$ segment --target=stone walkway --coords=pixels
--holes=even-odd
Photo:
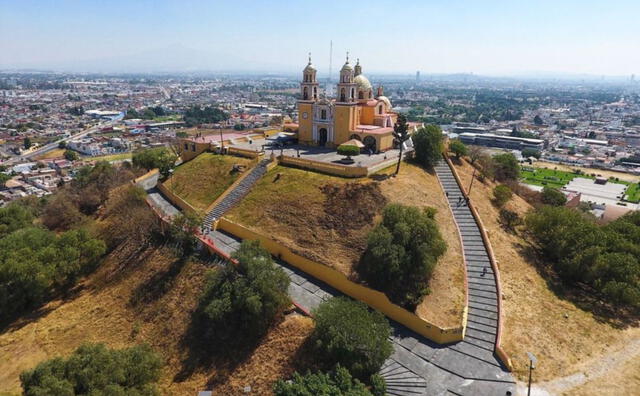
[[[234,206],[242,200],[246,194],[250,191],[253,186],[267,171],[267,165],[272,161],[269,159],[263,159],[253,168],[249,171],[250,173],[235,186],[233,190],[222,199],[204,218],[203,227],[206,229],[211,229],[212,224]]]
[[[482,324],[481,320],[492,318],[490,313],[484,313],[482,307],[489,302],[480,303],[474,302],[473,317],[470,310],[470,318],[475,324],[467,328],[467,336],[464,341],[445,346],[436,344],[415,333],[398,323],[391,321],[393,333],[391,339],[394,351],[390,358],[385,362],[379,373],[387,380],[389,395],[400,396],[420,396],[453,395],[476,396],[503,396],[510,392],[515,396],[515,384],[511,375],[503,369],[497,359],[493,355],[493,342],[495,342],[495,332],[488,323]],[[291,280],[288,292],[293,301],[306,311],[312,311],[323,301],[334,296],[342,295],[337,290],[282,262],[277,262],[289,276]],[[214,231],[209,234],[218,249],[230,255],[241,244],[239,239],[219,231]],[[469,281],[476,279],[482,283],[489,284],[488,280],[493,279],[491,274],[480,276],[482,270],[480,266],[473,274],[469,271]],[[481,246],[476,243],[468,245],[464,242],[476,242],[478,239],[464,239],[467,229],[461,227],[465,253],[474,246]],[[164,203],[160,203],[155,199],[150,199],[150,203],[160,210],[172,205],[160,196]],[[456,199],[450,191],[450,201],[455,212],[459,211],[462,219],[465,215],[463,208],[455,208]],[[476,262],[470,252],[467,257],[469,266]],[[441,178],[446,188],[452,187],[446,178]],[[154,187],[144,186],[150,190]],[[470,287],[470,302],[472,291]]]

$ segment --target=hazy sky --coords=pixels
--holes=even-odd
[[[359,57],[366,73],[448,73],[471,72],[478,74],[509,75],[538,72],[620,75],[640,74],[640,0],[578,1],[561,0],[461,1],[454,0],[316,1],[243,0],[223,1],[151,1],[123,0],[95,1],[0,0],[0,68],[28,67],[94,71],[230,70],[249,71],[289,72],[303,69],[309,50],[320,72],[327,73],[329,62],[329,41],[333,39],[333,74],[344,63],[345,51],[349,50],[354,58]]]

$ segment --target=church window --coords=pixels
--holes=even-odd
[[[355,96],[355,89],[353,88],[351,88],[351,98],[352,100]]]
[[[345,94],[345,90],[343,87],[341,90],[341,94],[340,99],[341,97],[341,102],[345,102],[346,99]]]
[[[308,99],[308,91],[307,87],[304,87],[303,90],[303,99],[306,100]]]
[[[379,113],[380,115],[383,114],[383,107],[381,104],[379,107]]]
[[[313,89],[313,93],[314,99],[317,99],[317,89],[315,86]]]
[[[321,112],[321,119],[325,120],[327,117],[327,113],[325,109],[322,109]]]
[[[364,96],[362,91],[359,91],[358,96],[359,99],[364,99]]]
[[[184,150],[188,150],[188,143],[184,143]]]

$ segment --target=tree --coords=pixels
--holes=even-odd
[[[517,181],[519,177],[520,170],[518,161],[513,154],[509,153],[503,153],[494,156],[493,159],[494,176],[497,180],[502,181]]]
[[[341,144],[343,145],[338,146],[337,151],[339,155],[346,156],[350,161],[352,156],[356,156],[360,154],[360,150],[361,149],[356,146],[350,145]]]
[[[133,165],[144,168],[148,170],[158,168],[161,174],[167,177],[170,169],[174,166],[177,156],[169,149],[165,147],[159,147],[155,148],[138,151],[133,154],[132,159]]]
[[[465,156],[468,154],[468,150],[466,145],[463,142],[458,139],[453,139],[449,144],[449,150],[455,154],[457,159],[459,159],[463,156]]]
[[[330,367],[339,364],[345,367],[358,378],[366,378],[377,372],[392,352],[392,345],[389,339],[391,328],[384,316],[379,311],[369,311],[366,305],[360,302],[341,297],[334,297],[322,303],[314,312],[315,327],[312,337],[317,356]]]
[[[438,163],[441,158],[443,150],[443,141],[442,132],[439,126],[435,125],[428,125],[417,130],[413,135],[413,140],[415,152],[415,158],[418,163],[428,168],[432,168]]]
[[[404,142],[410,138],[406,118],[403,114],[398,114],[397,120],[394,126],[394,130],[393,135],[399,147],[399,154],[398,161],[395,173],[397,175],[399,171],[404,146]]]
[[[233,129],[237,131],[241,131],[245,129],[245,126],[244,125],[240,123],[236,123],[233,128]]]
[[[538,159],[542,156],[541,155],[540,151],[530,148],[525,148],[525,149],[521,151],[521,153],[524,158],[528,158],[533,157]]]
[[[64,153],[64,157],[69,161],[75,161],[79,159],[79,157],[78,153],[72,150],[67,149]]]
[[[435,209],[421,210],[417,208],[394,204],[389,204],[383,211],[383,220],[368,234],[366,250],[361,258],[358,270],[366,281],[373,287],[386,293],[391,300],[412,310],[428,292],[427,285],[438,259],[446,250],[446,244],[441,236],[434,218]]]
[[[0,238],[1,238],[17,230],[31,226],[34,220],[34,217],[31,211],[27,208],[15,202],[13,202],[7,206],[0,208]]]
[[[76,349],[72,355],[67,358],[57,357],[38,364],[34,369],[25,371],[19,376],[25,396],[56,395],[70,396],[77,395],[123,395],[154,396],[159,394],[154,384],[160,379],[162,362],[159,356],[146,345],[141,345],[119,350],[109,349],[103,344],[85,344]]]
[[[546,186],[541,190],[541,200],[543,204],[554,206],[563,206],[566,204],[567,200],[566,196],[559,190],[555,188]]]
[[[469,147],[469,152],[468,154],[470,162],[473,165],[482,157],[487,155],[486,151],[483,147],[474,145],[473,145]]]
[[[533,120],[534,124],[537,125],[543,125],[543,122],[542,118],[538,115],[536,115]]]
[[[515,231],[515,227],[521,224],[522,221],[519,216],[517,212],[502,208],[499,213],[501,223],[507,230],[511,231]]]
[[[66,141],[59,141],[58,144],[58,148],[61,149],[65,149],[66,147]]]
[[[321,372],[315,373],[307,372],[304,376],[294,372],[292,379],[288,381],[278,380],[274,386],[274,392],[275,396],[309,396],[322,395],[345,396],[384,396],[386,393],[386,385],[381,376],[375,375],[371,377],[372,389],[370,390],[361,382],[352,376],[346,368],[339,365],[333,371],[326,373]]]
[[[4,187],[6,186],[6,182],[10,180],[11,178],[11,176],[3,173],[0,173],[0,187]]]
[[[505,185],[497,185],[493,190],[494,202],[498,208],[502,208],[511,198],[513,194],[512,189]]]
[[[29,137],[25,137],[23,140],[23,145],[24,149],[28,149],[27,150],[32,147],[32,142],[30,138]]]
[[[290,302],[287,292],[290,280],[284,271],[275,265],[269,253],[260,247],[259,241],[245,241],[231,257],[239,262],[237,267],[230,264],[209,274],[199,306],[197,315],[206,338],[212,346],[228,347],[235,344],[246,345],[247,339],[253,340],[262,335]]]
[[[188,256],[196,250],[198,241],[195,235],[201,223],[201,219],[195,214],[188,212],[184,212],[173,217],[166,235],[166,241],[172,244],[172,246],[177,254],[182,257]]]
[[[185,124],[190,127],[195,126],[199,124],[212,123],[218,123],[227,120],[229,117],[227,113],[220,109],[210,106],[202,107],[198,105],[195,105],[185,110],[184,117]]]

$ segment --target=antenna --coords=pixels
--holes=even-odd
[[[329,70],[328,83],[331,83],[332,71],[332,51],[333,47],[332,44],[332,40],[330,40],[330,49]]]

